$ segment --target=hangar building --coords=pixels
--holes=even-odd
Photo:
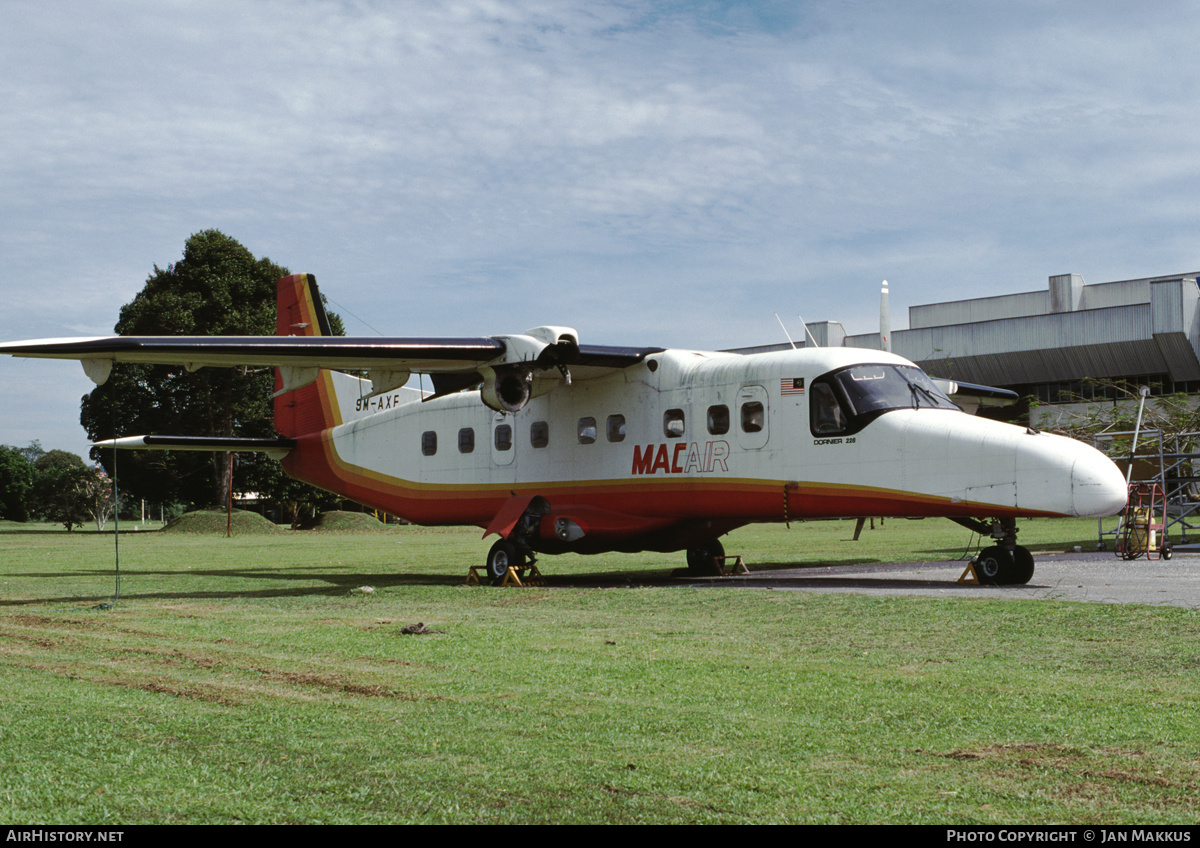
[[[1153,395],[1200,391],[1200,290],[1195,273],[1091,284],[1076,274],[1052,275],[1045,290],[909,307],[909,329],[892,331],[892,349],[936,377],[1007,388],[1047,403],[1113,398],[1118,392],[1110,385],[1091,383],[1084,378],[1131,386],[1150,385]],[[848,336],[839,322],[823,322],[808,325],[820,345],[880,349],[879,333]]]

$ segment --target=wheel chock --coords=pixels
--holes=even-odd
[[[545,581],[535,563],[532,562],[521,566],[510,566],[500,584],[502,586],[546,586]]]
[[[969,560],[966,568],[957,580],[957,584],[977,585],[981,585],[974,568],[976,560],[974,558]]]
[[[534,562],[520,566],[509,566],[503,578],[497,585],[502,586],[545,586],[546,582]],[[487,575],[487,566],[469,566],[469,571],[466,581],[466,585],[484,585],[490,581]]]
[[[745,564],[742,556],[726,556],[716,557],[717,565],[720,572],[721,576],[731,576],[737,574],[749,574],[750,572]],[[734,560],[733,566],[726,571],[725,565],[728,560]]]

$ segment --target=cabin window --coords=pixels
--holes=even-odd
[[[663,422],[663,429],[664,435],[668,438],[679,438],[683,436],[685,432],[685,419],[683,410],[679,409],[669,409],[664,413]]]
[[[626,425],[624,415],[609,415],[606,424],[606,437],[609,442],[621,442],[625,439],[626,431]]]
[[[458,446],[460,453],[466,454],[473,453],[475,446],[475,438],[473,428],[461,428],[458,433]]]
[[[544,421],[538,421],[531,424],[530,433],[531,445],[535,448],[544,448],[548,446],[549,440],[549,430],[548,423]]]
[[[579,419],[578,426],[578,440],[580,444],[594,444],[597,438],[597,424],[595,419],[590,417]]]
[[[506,423],[495,427],[494,436],[495,448],[499,451],[509,451],[512,447],[512,427]]]
[[[765,410],[763,404],[757,401],[742,403],[741,410],[741,425],[743,432],[752,433],[760,432],[764,429],[765,423]]]
[[[437,435],[435,431],[426,431],[422,433],[421,442],[421,446],[422,454],[426,456],[431,456],[436,454],[437,450]]]
[[[729,409],[725,404],[711,406],[708,408],[707,419],[707,426],[709,434],[718,435],[728,433],[730,420]]]

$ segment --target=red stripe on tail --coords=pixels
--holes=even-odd
[[[329,324],[314,277],[307,274],[296,274],[280,279],[277,284],[277,325],[276,332],[278,336],[331,336]],[[274,398],[275,429],[282,435],[294,438],[326,429],[336,425],[325,380],[322,375],[313,383]],[[275,379],[275,391],[279,391],[284,384],[278,368]]]

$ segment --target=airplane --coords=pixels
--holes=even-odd
[[[78,360],[96,384],[106,381],[114,362],[172,364],[187,367],[274,366],[274,425],[279,437],[266,439],[137,435],[97,443],[118,448],[268,452],[294,478],[422,525],[475,525],[498,537],[486,557],[487,574],[495,583],[539,554],[685,550],[690,573],[713,574],[725,552],[719,537],[750,523],[865,517],[946,517],[992,539],[974,563],[980,583],[1022,585],[1034,575],[1033,556],[1015,541],[1019,516],[1112,516],[1126,506],[1126,480],[1112,461],[1089,445],[1061,436],[968,415],[916,364],[885,350],[807,347],[755,353],[583,345],[572,328],[545,325],[517,334],[478,338],[346,338],[332,335],[314,277],[300,273],[279,279],[275,337],[102,337],[0,343],[0,355]],[[406,386],[412,373],[430,376],[432,391]]]

